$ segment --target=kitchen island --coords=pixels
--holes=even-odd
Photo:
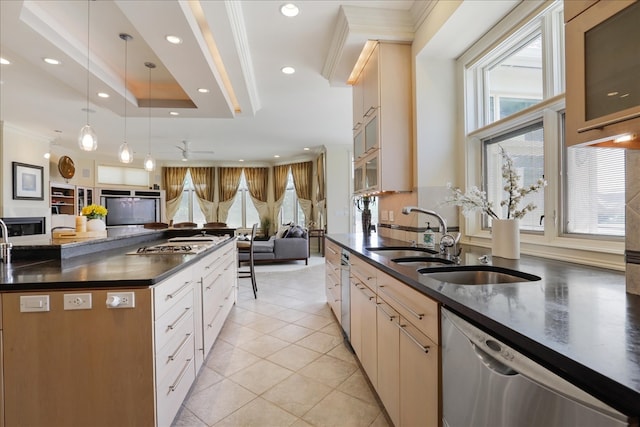
[[[74,256],[49,259],[25,258],[0,266],[1,277],[0,292],[2,312],[1,328],[3,364],[2,410],[0,424],[8,426],[19,425],[109,426],[170,425],[236,299],[237,280],[235,239],[233,234],[217,237],[216,241],[196,251],[138,253],[139,247],[174,247],[167,240],[166,230],[133,233],[129,229],[127,235],[118,234],[86,242],[41,242],[42,254],[52,247],[77,252]]]
[[[463,246],[460,263],[467,265],[480,264],[479,258],[489,254],[489,264],[539,276],[541,280],[537,281],[495,285],[461,285],[439,281],[418,273],[415,265],[403,265],[393,262],[379,252],[368,251],[367,247],[388,246],[407,246],[406,242],[372,236],[366,240],[360,235],[327,235],[329,240],[346,249],[358,259],[425,295],[507,343],[533,360],[628,416],[637,424],[640,413],[640,296],[625,293],[625,273],[523,255],[519,260],[492,258],[488,249]]]

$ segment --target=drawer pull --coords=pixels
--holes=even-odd
[[[167,294],[167,299],[172,299],[177,295],[181,293],[187,286],[191,285],[192,281],[187,281],[176,291],[170,294]]]
[[[176,357],[180,352],[189,340],[191,333],[188,333],[177,349],[176,349],[174,353],[168,356],[168,360],[171,361],[175,360]]]
[[[232,260],[224,269],[225,271],[230,270],[228,269],[235,265],[235,260]]]
[[[382,286],[379,287],[381,292],[389,298],[408,311],[414,316],[418,319],[421,320],[424,318],[424,314],[420,314],[416,312],[405,304],[396,298],[391,295],[385,290],[383,290],[384,286],[380,285]]]
[[[425,353],[429,353],[430,348],[431,347],[422,345],[416,338],[407,331],[406,326],[408,325],[405,325],[397,324],[398,328],[414,343]]]
[[[167,327],[168,330],[172,330],[176,328],[179,323],[183,320],[188,313],[191,308],[190,307],[186,307],[182,314],[171,324]]]
[[[186,360],[186,362],[179,375],[175,382],[169,387],[169,391],[172,392],[176,390],[183,378],[186,373],[192,359],[193,358],[190,358]]]
[[[339,254],[334,250],[332,249],[334,248],[328,247],[326,248],[335,255]]]
[[[378,309],[383,312],[385,316],[389,318],[389,321],[393,321],[396,317],[397,319],[397,315],[393,315],[388,313],[382,306],[382,304],[378,304]]]

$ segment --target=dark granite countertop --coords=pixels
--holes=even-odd
[[[622,412],[637,419],[640,415],[640,296],[625,293],[625,273],[523,255],[518,261],[489,256],[490,264],[541,276],[541,281],[494,285],[459,285],[438,281],[419,274],[414,266],[405,266],[394,263],[388,258],[365,249],[371,246],[407,246],[406,242],[372,236],[365,241],[361,235],[327,235],[326,237],[373,265],[441,303],[448,308],[513,346],[534,360]],[[463,246],[461,264],[480,264],[478,257],[491,254],[488,249]]]
[[[235,241],[235,237],[231,234],[227,239],[199,254],[174,254],[130,255],[126,253],[136,250],[141,244],[136,236],[126,239],[120,236],[92,241],[65,244],[82,251],[83,255],[60,259],[17,259],[8,264],[0,264],[0,292],[89,288],[104,287],[114,288],[119,287],[145,287],[152,286],[191,264],[203,255],[214,251]],[[154,233],[144,233],[145,238],[143,246],[168,241],[163,233]]]

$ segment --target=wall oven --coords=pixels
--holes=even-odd
[[[631,0],[608,1],[602,0],[595,3],[569,21],[565,26],[566,82],[566,136],[568,145],[587,144],[597,144],[601,146],[614,146],[624,148],[640,148],[640,79],[640,42],[640,2]]]

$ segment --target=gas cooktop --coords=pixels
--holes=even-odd
[[[175,254],[196,254],[205,250],[211,246],[211,244],[188,244],[171,242],[161,244],[141,247],[134,251],[128,253],[128,255],[143,255],[168,254],[166,255]]]

